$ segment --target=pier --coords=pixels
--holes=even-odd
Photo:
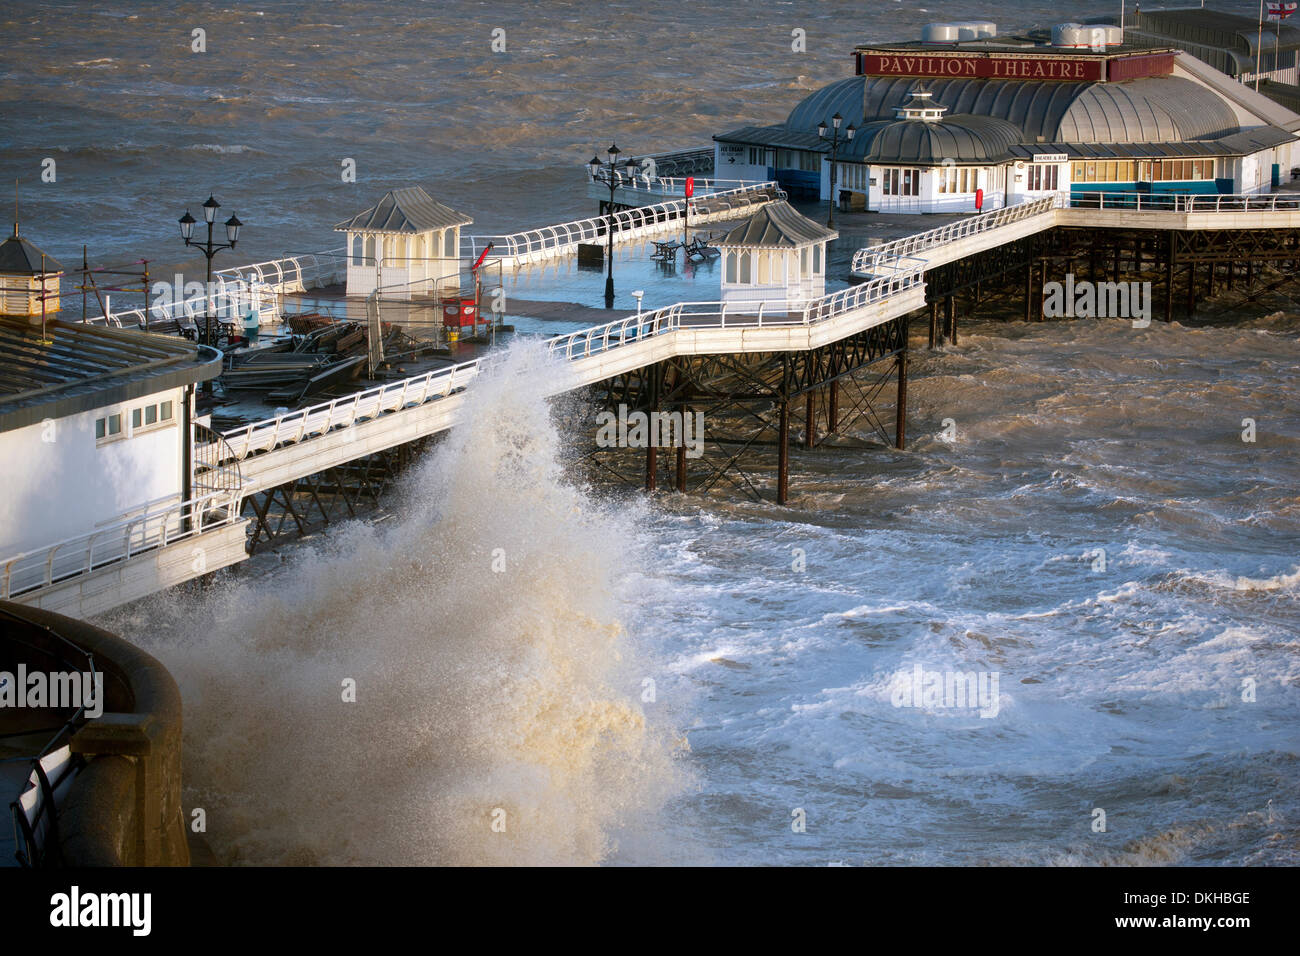
[[[905,448],[908,335],[912,318],[928,314],[930,347],[957,342],[958,318],[998,295],[1019,295],[1026,319],[1035,318],[1048,268],[1117,281],[1121,272],[1155,282],[1164,319],[1229,281],[1251,281],[1261,263],[1290,267],[1300,256],[1300,196],[1284,193],[1250,196],[1160,197],[1103,194],[1038,199],[860,249],[850,261],[854,285],[809,299],[796,308],[736,299],[675,303],[551,337],[545,346],[556,361],[545,388],[552,396],[581,390],[594,412],[617,409],[705,415],[704,458],[687,460],[684,449],[591,450],[584,456],[605,471],[650,490],[707,491],[724,486],[758,498],[765,495],[745,469],[747,455],[776,447],[775,502],[788,503],[791,444],[811,450],[860,419],[870,422],[885,444]],[[497,360],[490,352],[224,431],[194,434],[195,492],[167,509],[124,518],[88,534],[24,552],[0,561],[0,597],[76,616],[88,615],[237,563],[258,547],[354,513],[363,498],[373,501],[422,444],[460,423],[466,393]],[[231,301],[246,302],[255,293],[276,302],[340,280],[338,261],[321,255],[247,266],[227,273]],[[569,254],[581,239],[598,235],[591,220],[490,240],[514,266]],[[625,209],[626,225],[614,234],[621,244],[679,226],[672,203]],[[750,210],[780,199],[779,191],[767,183],[731,196]],[[870,404],[891,382],[896,413],[890,430]],[[861,404],[848,406],[843,386],[851,378],[867,384]],[[147,323],[146,316],[117,313],[102,324]],[[463,236],[462,253],[483,251],[483,237]],[[199,315],[201,307],[182,302],[178,315]],[[632,454],[643,456],[635,470],[626,466]],[[709,215],[735,220],[720,207]]]

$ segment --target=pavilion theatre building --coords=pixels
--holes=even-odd
[[[956,212],[994,209],[1057,193],[1076,196],[1099,192],[1199,194],[1263,192],[1289,179],[1300,158],[1296,147],[1300,116],[1172,46],[1127,43],[1116,26],[1064,24],[1042,34],[998,38],[994,24],[980,22],[928,25],[921,41],[857,47],[853,55],[857,73],[808,95],[780,125],[746,127],[714,136],[716,175],[723,178],[779,181],[793,199],[834,199],[844,207],[886,212]]]

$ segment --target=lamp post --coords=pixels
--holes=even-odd
[[[840,140],[840,131],[843,120],[842,116],[837,112],[831,119],[832,131],[830,165],[830,199],[827,226],[833,228],[833,214],[835,202],[836,168],[837,151]],[[849,124],[845,130],[845,142],[851,141],[856,130],[853,124]],[[820,138],[826,138],[828,126],[824,121],[818,125],[818,133]]]
[[[612,144],[607,151],[609,158],[604,165],[597,156],[593,156],[587,165],[592,181],[606,184],[610,191],[610,198],[606,209],[607,217],[606,229],[607,233],[607,275],[605,289],[605,308],[612,308],[614,299],[612,243],[613,229],[613,209],[615,192],[622,180],[617,169],[617,157],[621,153],[616,144]],[[635,169],[635,164],[630,162],[625,166],[628,171]]]
[[[212,281],[212,260],[215,253],[223,249],[234,249],[242,223],[233,214],[225,223],[227,243],[213,242],[213,233],[216,211],[220,206],[212,195],[202,205],[207,228],[206,242],[197,241],[192,238],[193,228],[197,221],[192,217],[188,211],[178,220],[182,237],[186,246],[194,246],[204,252],[207,261],[205,291],[205,310],[203,344],[212,345],[211,325]]]

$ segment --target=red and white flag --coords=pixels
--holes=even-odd
[[[1268,0],[1266,6],[1268,11],[1267,18],[1270,21],[1281,21],[1297,11],[1298,3],[1294,0]]]

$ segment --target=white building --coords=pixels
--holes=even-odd
[[[348,262],[346,295],[367,297],[379,287],[387,297],[406,298],[413,294],[429,294],[441,291],[454,291],[458,288],[460,227],[472,223],[473,219],[435,200],[421,187],[391,189],[376,205],[337,225],[334,230],[346,233]]]
[[[195,385],[221,373],[220,353],[179,338],[51,320],[42,325],[38,317],[0,317],[0,488],[0,559],[89,533],[131,515],[160,512],[194,496],[190,436]]]
[[[975,33],[955,24],[933,24],[920,41],[858,46],[854,51],[857,74],[809,94],[777,125],[745,127],[716,135],[715,176],[778,182],[794,198],[832,200],[847,206],[885,212],[970,212],[994,209],[1054,193],[1077,202],[1095,202],[1097,193],[1197,195],[1264,192],[1277,186],[1300,161],[1300,117],[1168,43],[1127,41],[1117,26],[1060,24],[1047,36],[997,36],[992,23]],[[835,118],[844,126],[834,140]]]
[[[767,204],[746,222],[736,227],[716,243],[722,258],[721,296],[724,302],[765,302],[776,311],[801,308],[806,301],[824,295],[827,245],[840,234],[802,215],[785,202]]]

